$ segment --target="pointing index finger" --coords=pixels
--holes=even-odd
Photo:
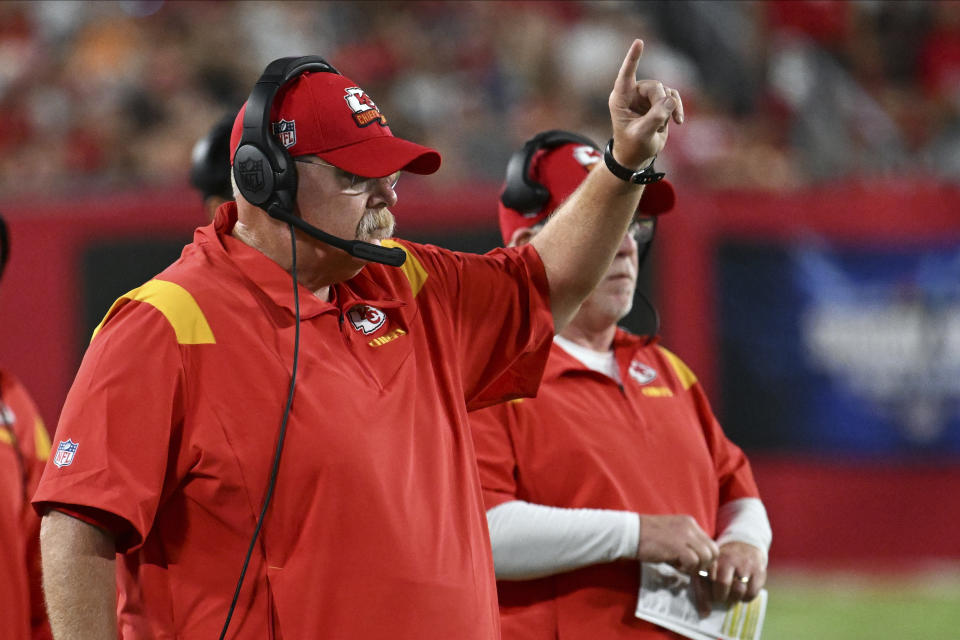
[[[643,41],[639,39],[635,39],[631,45],[623,62],[619,71],[616,83],[620,89],[629,87],[636,79],[636,74],[640,58],[643,51]]]

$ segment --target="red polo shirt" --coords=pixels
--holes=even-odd
[[[0,606],[3,638],[14,640],[50,638],[41,589],[39,545],[39,519],[29,505],[29,499],[37,485],[50,449],[49,436],[33,402],[19,381],[9,373],[0,371]]]
[[[555,344],[537,398],[520,400],[470,414],[487,509],[514,499],[557,507],[625,510],[645,514],[690,514],[710,536],[715,537],[717,507],[733,499],[759,496],[748,462],[741,450],[725,437],[694,374],[674,354],[655,344],[646,346],[643,339],[618,330],[613,345],[623,384],[588,368]],[[665,638],[677,636],[633,617],[640,580],[636,561],[596,565],[535,580],[498,582],[503,640],[626,638]]]
[[[322,301],[300,286],[301,341],[295,395],[274,496],[228,634],[230,638],[496,639],[498,628],[492,560],[466,410],[535,391],[548,353],[552,328],[545,273],[534,249],[498,250],[484,257],[402,242],[408,258],[402,269],[370,264],[354,280],[333,286],[333,302]],[[227,234],[237,219],[233,203],[220,208],[214,225],[201,228],[175,264],[114,304],[92,341],[66,402],[54,441],[76,443],[69,458],[48,465],[35,498],[39,510],[54,504],[92,516],[119,534],[119,612],[122,638],[216,638],[220,632],[264,496],[290,379],[294,336],[292,277],[267,257]]]

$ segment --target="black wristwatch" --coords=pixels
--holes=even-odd
[[[656,172],[654,168],[654,162],[656,155],[647,167],[639,171],[633,171],[619,164],[613,156],[612,151],[614,142],[612,137],[606,146],[603,156],[606,167],[618,178],[624,181],[636,184],[648,184],[659,181],[665,177],[665,173],[661,172]]]

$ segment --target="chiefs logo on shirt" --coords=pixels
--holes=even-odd
[[[384,324],[386,320],[386,316],[383,311],[374,307],[367,305],[356,305],[349,310],[347,316],[354,328],[365,335],[369,335],[380,329]]]
[[[360,127],[364,127],[376,122],[383,126],[387,125],[387,120],[369,96],[363,90],[358,87],[351,87],[346,89],[345,101],[353,113],[353,117]]]
[[[653,381],[657,376],[657,372],[651,367],[637,360],[633,360],[630,364],[628,371],[630,376],[640,384],[645,385]]]

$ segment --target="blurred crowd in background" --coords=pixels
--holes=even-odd
[[[602,142],[609,134],[606,96],[628,43],[638,35],[647,44],[639,75],[664,79],[682,92],[687,116],[686,126],[675,128],[659,168],[670,169],[672,180],[712,188],[790,189],[837,179],[920,176],[960,183],[960,2],[880,1],[659,2],[189,2],[147,0],[107,2],[0,2],[0,193],[7,197],[29,194],[70,194],[184,182],[192,143],[225,113],[237,111],[267,61],[285,55],[321,54],[363,87],[384,110],[394,131],[441,150],[445,162],[434,182],[500,181],[509,153],[534,131],[559,127],[582,131]]]

